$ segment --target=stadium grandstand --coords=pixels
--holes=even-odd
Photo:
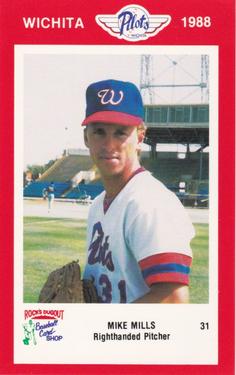
[[[209,144],[209,106],[206,104],[195,104],[193,105],[145,105],[145,121],[147,128],[145,143],[150,146],[150,151],[143,151],[141,155],[141,164],[166,185],[170,190],[174,191],[182,202],[187,206],[197,206],[208,207],[209,167],[209,153],[205,151]],[[55,198],[60,199],[83,199],[87,197],[94,199],[100,192],[104,190],[97,171],[91,160],[87,150],[67,149],[64,153],[39,179],[28,184],[24,189],[24,197],[42,197],[43,190],[53,181],[55,188]],[[160,145],[173,145],[184,145],[185,151],[180,152],[159,150]],[[195,150],[190,150],[194,144]]]
[[[55,198],[68,199],[82,199],[89,196],[92,200],[104,189],[100,181],[95,167],[92,162],[87,150],[73,149],[64,150],[63,156],[60,158],[40,176],[37,180],[27,184],[24,188],[24,197],[38,198],[43,196],[43,190],[47,188],[52,181],[54,183],[55,193]]]
[[[207,151],[209,144],[209,104],[200,104],[186,105],[151,105],[145,106],[145,121],[147,128],[145,143],[151,146],[151,150],[150,157],[141,159],[143,166],[150,170],[159,179],[169,187],[169,189],[174,191],[185,205],[196,206],[208,206],[209,186],[209,154]],[[163,145],[184,145],[184,152],[162,152],[157,150]]]

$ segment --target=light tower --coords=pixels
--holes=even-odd
[[[147,104],[153,104],[154,94],[152,89],[153,77],[153,59],[151,55],[141,55],[141,66],[140,83],[140,87],[144,103]]]
[[[201,55],[201,85],[202,83],[201,90],[201,102],[209,102],[209,56],[207,55]]]
[[[163,71],[159,72],[158,60],[158,56],[155,57],[155,63],[153,55],[141,55],[140,86],[141,93],[145,104],[158,104],[154,102],[157,97],[161,98],[165,92],[163,89],[169,88],[171,92],[170,96],[172,99],[174,90],[178,90],[177,93],[178,103],[182,103],[194,94],[199,93],[200,89],[200,97],[199,101],[206,104],[209,100],[209,86],[208,82],[209,78],[209,57],[206,55],[201,55],[198,71],[193,73],[191,65],[187,63],[185,59],[192,56],[187,55],[183,55],[172,57],[173,56],[161,55],[159,58],[161,57],[166,59],[166,66]],[[186,81],[176,83],[174,78],[178,75],[179,76],[184,75]],[[170,73],[165,83],[161,83],[163,76],[169,71]],[[185,93],[183,97],[181,89],[185,89]],[[155,78],[154,75],[154,67],[155,69]],[[157,93],[157,87],[158,89],[158,96]]]

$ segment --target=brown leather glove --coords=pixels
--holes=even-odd
[[[73,261],[64,266],[51,272],[49,276],[40,293],[38,302],[43,303],[98,303],[98,298],[96,288],[91,280],[81,280],[81,273],[80,266],[78,261]]]

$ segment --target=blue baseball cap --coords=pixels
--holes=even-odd
[[[99,81],[88,86],[86,93],[86,101],[87,105],[86,112],[86,116],[81,125],[86,125],[96,122],[108,123],[112,123],[129,126],[138,126],[144,120],[144,110],[141,95],[137,87],[132,83],[108,79],[110,80]]]

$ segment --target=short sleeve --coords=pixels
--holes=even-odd
[[[184,284],[188,284],[188,276],[192,258],[192,251],[190,246],[190,242],[194,235],[194,229],[186,211],[176,196],[171,192],[167,190],[158,197],[150,196],[133,203],[133,207],[129,207],[128,212],[129,220],[126,221],[130,223],[127,229],[126,234],[127,245],[139,264],[144,278],[149,286],[154,282],[180,282]]]
[[[189,285],[189,280],[190,268],[192,261],[191,257],[183,254],[177,253],[164,253],[150,256],[140,261],[139,264],[143,277],[146,283],[149,287],[155,283],[166,282],[181,283],[179,284]]]

